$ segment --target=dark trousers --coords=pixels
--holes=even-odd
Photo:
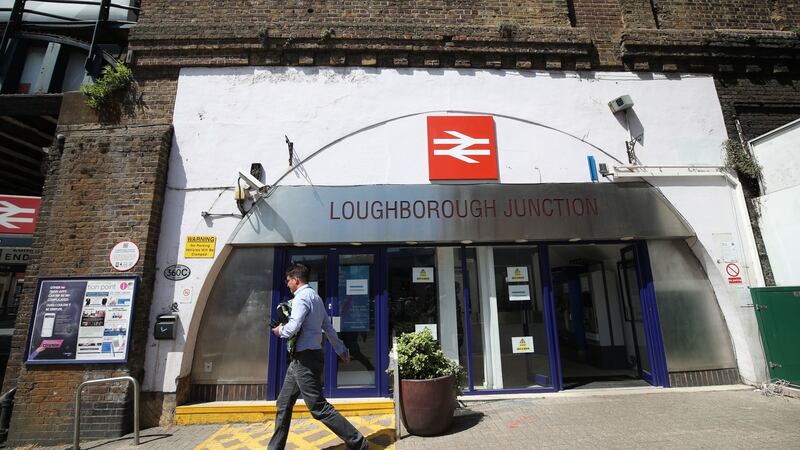
[[[306,350],[296,353],[287,370],[285,380],[277,400],[277,406],[278,410],[275,423],[275,430],[268,447],[270,450],[281,449],[285,447],[288,436],[292,414],[292,409],[297,399],[301,395],[312,416],[323,423],[334,433],[345,442],[349,449],[366,449],[368,444],[364,436],[331,405],[327,402],[323,395],[323,385],[322,381],[324,365],[324,356],[322,350]]]

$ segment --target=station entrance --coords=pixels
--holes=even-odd
[[[429,328],[447,356],[467,367],[466,393],[521,391],[548,391],[580,388],[660,385],[652,360],[664,360],[659,344],[657,315],[651,316],[652,284],[647,281],[646,242],[618,242],[612,243],[469,246],[412,246],[286,248],[276,251],[276,283],[290,263],[304,263],[311,268],[310,284],[324,300],[335,328],[354,358],[350,364],[342,365],[326,341],[325,394],[331,397],[388,397],[391,387],[385,371],[393,335]],[[277,356],[269,364],[274,379],[271,395],[277,395],[289,360],[280,340],[273,339],[270,353]],[[283,284],[273,297],[273,307],[292,296]]]

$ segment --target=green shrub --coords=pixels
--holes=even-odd
[[[126,91],[130,88],[133,78],[131,70],[123,64],[119,64],[115,67],[110,65],[103,68],[101,75],[96,82],[89,84],[85,84],[81,86],[81,91],[86,97],[86,104],[93,109],[97,110],[105,106],[115,94]]]
[[[397,340],[397,350],[399,373],[399,378],[404,379],[424,380],[453,375],[456,379],[456,388],[460,394],[466,371],[458,363],[450,360],[444,355],[438,342],[434,339],[430,330],[425,329],[419,332],[402,334]]]

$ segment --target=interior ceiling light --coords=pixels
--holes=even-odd
[[[575,237],[570,239],[569,238],[569,242],[576,242],[581,241],[581,238],[577,237]]]
[[[294,246],[299,247],[306,247],[307,245],[307,244],[299,242],[294,243]]]
[[[626,236],[621,238],[622,241],[629,241],[634,239],[634,237],[632,236]]]
[[[360,242],[351,242],[350,244],[354,246],[360,246],[363,244]]]
[[[406,244],[411,245],[416,245],[419,243],[416,241],[406,241]]]
[[[462,240],[461,243],[466,245],[471,244],[474,242],[471,240]]]
[[[529,241],[526,239],[518,239],[513,242],[517,243],[526,243]]]

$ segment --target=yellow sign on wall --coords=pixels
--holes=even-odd
[[[206,235],[190,235],[186,238],[184,258],[213,258],[215,255],[216,236]]]

